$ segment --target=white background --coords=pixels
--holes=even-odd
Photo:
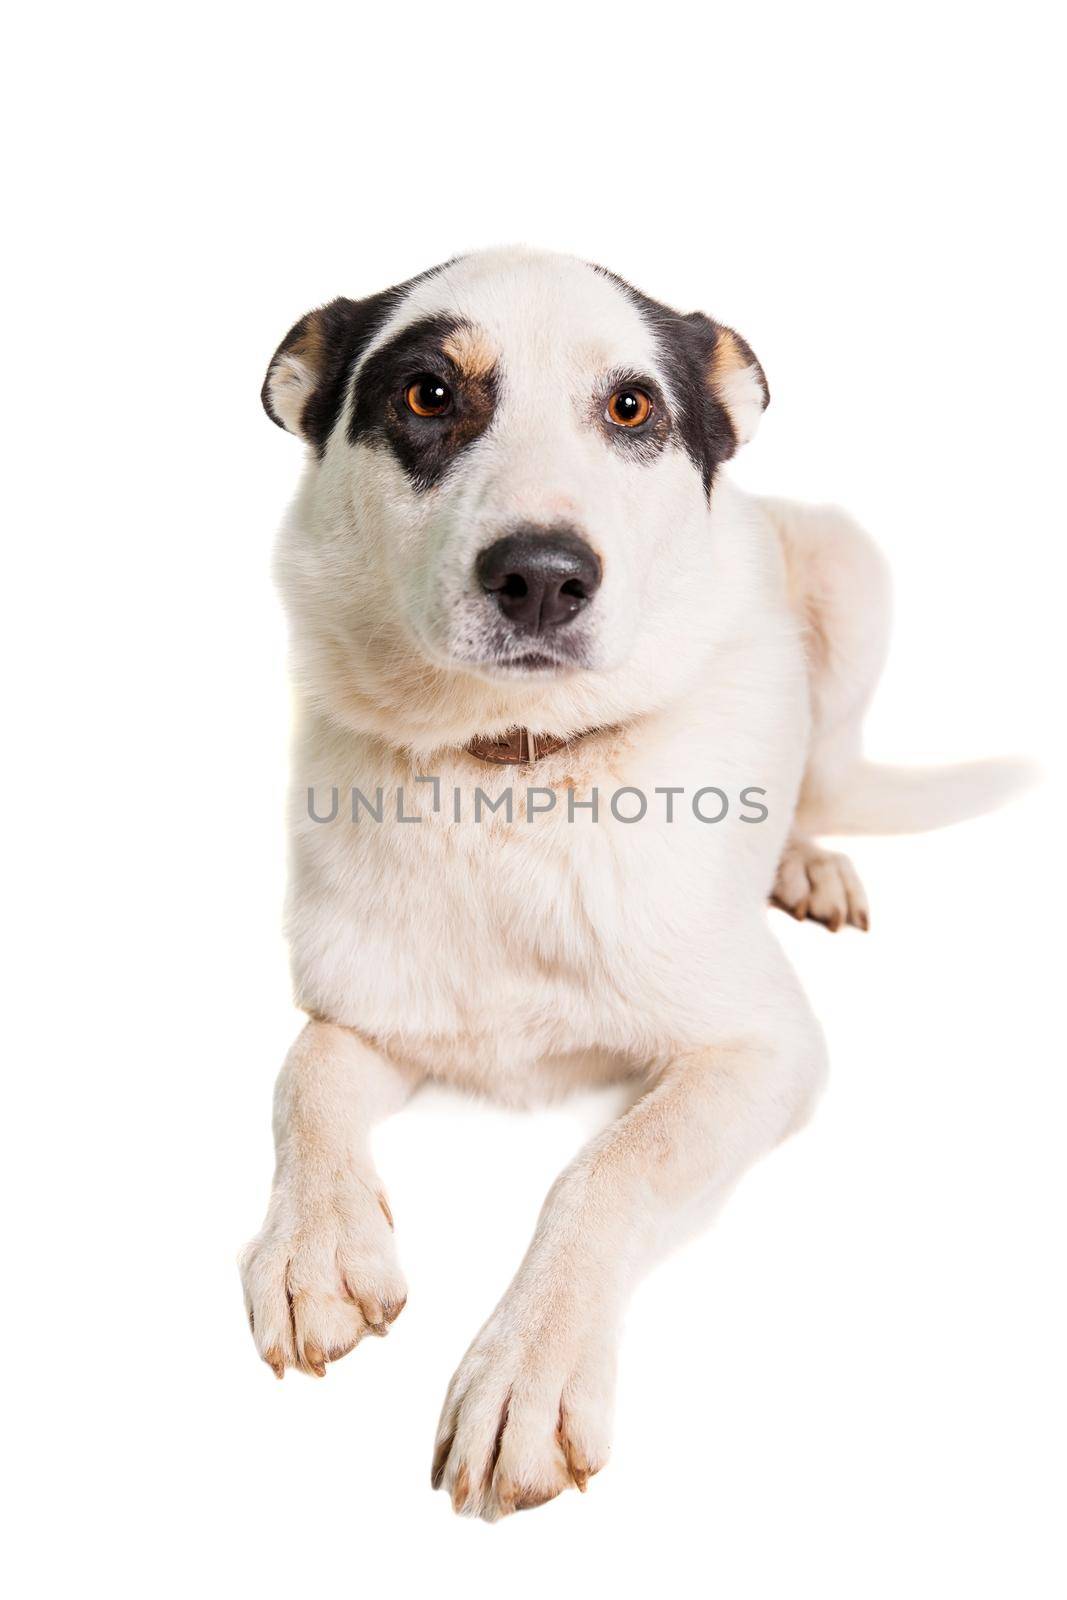
[[[525,240],[605,262],[657,296],[734,323],[763,358],[774,397],[760,435],[735,467],[746,486],[847,503],[889,550],[899,588],[894,654],[869,727],[873,754],[908,761],[1021,751],[1056,769],[1063,603],[1063,259],[1056,256],[1058,55],[1046,6],[417,6],[40,6],[9,31],[4,106],[9,177],[4,401],[9,460],[3,590],[8,732],[4,1320],[15,1533],[6,1573],[16,1595],[624,1595],[712,1593],[733,1599],[1062,1594],[1063,1304],[1062,801],[1051,784],[999,815],[935,836],[854,845],[874,910],[869,937],[775,921],[829,1032],[834,1072],[815,1124],[746,1179],[713,1231],[653,1276],[634,1300],[622,1359],[614,1459],[588,1491],[493,1528],[458,1520],[427,1485],[434,1425],[448,1376],[517,1264],[549,1180],[607,1108],[600,1100],[520,1117],[429,1094],[383,1131],[379,1146],[412,1295],[399,1324],[315,1381],[258,1364],[245,1325],[233,1259],[267,1201],[270,1084],[296,1026],[279,929],[288,708],[282,623],[269,578],[270,540],[298,475],[301,449],[263,417],[257,390],[278,338],[313,303],[373,291],[470,246]]]

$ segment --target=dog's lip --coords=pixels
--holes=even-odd
[[[487,664],[524,670],[543,670],[567,665],[567,660],[547,651],[529,651],[518,656],[490,658]]]
[[[500,673],[527,673],[557,671],[573,671],[581,669],[582,663],[574,658],[546,650],[542,651],[533,650],[514,655],[504,654],[484,657],[469,664],[484,670]]]

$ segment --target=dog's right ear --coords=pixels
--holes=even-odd
[[[341,298],[302,317],[290,330],[271,359],[262,391],[262,402],[267,413],[275,423],[305,440],[322,453],[343,401],[343,380],[349,364],[349,329],[360,303]]]
[[[262,391],[262,401],[267,414],[277,424],[310,443],[321,457],[341,412],[352,367],[397,300],[394,289],[358,302],[341,297],[301,318],[288,333],[271,359]]]

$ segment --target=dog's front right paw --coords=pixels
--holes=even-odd
[[[406,1286],[396,1258],[391,1215],[383,1195],[360,1183],[348,1189],[310,1197],[294,1184],[277,1189],[262,1231],[242,1252],[240,1267],[249,1322],[259,1354],[280,1379],[288,1366],[322,1377],[328,1362],[342,1358],[368,1333],[383,1336],[406,1302]]]

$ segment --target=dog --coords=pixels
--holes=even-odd
[[[306,473],[280,535],[276,571],[288,614],[297,700],[287,921],[297,1003],[309,1017],[277,1080],[274,1114],[277,1166],[266,1221],[240,1261],[247,1312],[259,1354],[280,1378],[289,1367],[318,1376],[369,1333],[384,1334],[406,1302],[387,1195],[368,1154],[369,1129],[429,1080],[526,1106],[589,1083],[631,1082],[631,1108],[582,1150],[553,1186],[516,1277],[462,1360],[443,1403],[431,1476],[458,1511],[492,1520],[586,1484],[608,1459],[616,1337],[629,1289],[655,1259],[707,1217],[746,1168],[807,1120],[827,1071],[823,1035],[768,925],[767,902],[832,929],[869,927],[866,894],[849,859],[816,843],[820,833],[905,831],[973,815],[1012,792],[1019,772],[998,762],[906,773],[865,761],[860,726],[887,650],[888,570],[873,542],[840,510],[751,497],[732,484],[723,467],[755,432],[770,395],[762,365],[740,334],[700,313],[680,315],[606,270],[566,257],[513,248],[464,256],[364,300],[339,299],[299,320],[271,359],[262,395],[269,417],[308,445]]]

